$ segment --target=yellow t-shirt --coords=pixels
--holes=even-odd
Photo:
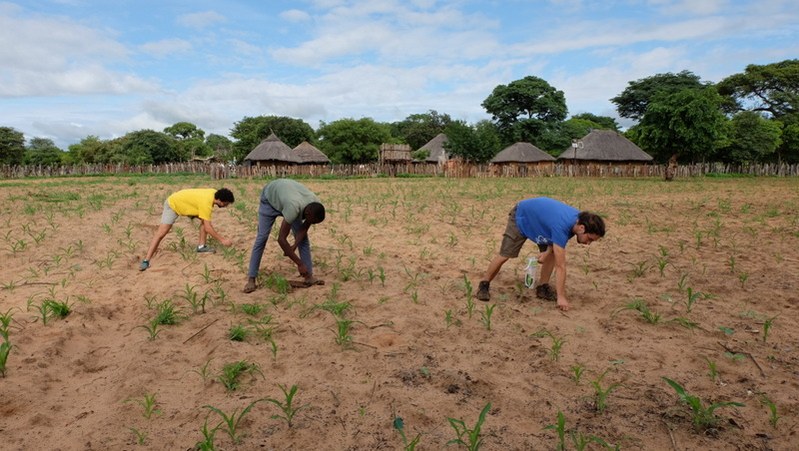
[[[212,211],[214,203],[214,196],[217,190],[215,189],[186,189],[174,193],[167,198],[169,205],[179,216],[199,217],[200,219],[210,221],[212,216]]]

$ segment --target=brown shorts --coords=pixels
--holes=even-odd
[[[508,258],[517,258],[527,238],[523,236],[516,224],[516,212],[517,208],[515,205],[508,214],[508,220],[499,252],[500,256]],[[547,250],[548,245],[538,245],[540,253]]]

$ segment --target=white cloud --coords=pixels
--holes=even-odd
[[[218,23],[223,23],[227,22],[227,18],[224,16],[214,11],[207,11],[201,12],[180,15],[177,19],[177,23],[186,27],[198,29],[202,29]]]
[[[165,39],[146,43],[139,46],[139,49],[143,52],[158,58],[163,58],[175,54],[185,53],[192,50],[192,44],[184,39],[174,38],[172,39]]]
[[[280,13],[280,18],[286,21],[294,23],[306,22],[311,20],[311,16],[307,12],[295,9],[291,9]]]

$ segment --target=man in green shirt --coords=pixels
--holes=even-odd
[[[152,239],[145,259],[141,262],[139,270],[143,271],[149,268],[151,259],[155,253],[161,241],[171,229],[172,226],[179,216],[183,216],[200,219],[201,223],[199,231],[199,244],[196,252],[203,253],[214,252],[214,249],[206,245],[207,234],[212,236],[226,246],[230,246],[233,242],[218,234],[213,227],[211,220],[213,206],[223,208],[233,203],[235,199],[233,193],[224,187],[218,190],[212,189],[187,189],[176,192],[169,196],[164,204],[161,222]]]
[[[248,281],[243,291],[248,294],[256,289],[256,282],[263,253],[275,219],[282,215],[283,219],[278,236],[278,243],[284,254],[296,264],[300,275],[304,277],[303,286],[309,286],[322,282],[314,278],[310,248],[310,242],[307,234],[311,225],[321,223],[325,218],[325,209],[316,195],[303,185],[291,179],[278,179],[269,183],[263,188],[260,198],[257,235],[252,249],[248,272]],[[288,242],[289,231],[293,232],[295,240],[293,245]],[[299,256],[295,252],[299,247]]]

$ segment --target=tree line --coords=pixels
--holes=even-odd
[[[179,122],[160,131],[140,130],[107,141],[90,135],[63,151],[48,138],[34,137],[26,142],[22,133],[10,127],[0,127],[0,164],[14,165],[105,164],[160,164],[215,156],[225,161],[239,162],[271,132],[292,148],[304,141],[314,144],[335,163],[356,164],[376,161],[381,143],[403,143],[417,150],[441,132],[449,137],[445,149],[452,155],[477,163],[487,162],[503,148],[516,142],[529,142],[556,156],[593,129],[620,130],[615,118],[586,113],[569,116],[564,93],[537,76],[527,76],[508,84],[496,86],[481,105],[492,118],[471,124],[434,110],[410,115],[401,121],[390,123],[378,122],[370,118],[347,118],[320,123],[316,131],[303,120],[284,116],[245,117],[234,124],[228,137],[207,133],[190,122]],[[748,65],[744,71],[714,83],[705,81],[690,71],[658,74],[630,82],[623,91],[611,99],[620,117],[634,122],[623,134],[660,162],[670,160],[685,163],[712,161],[731,163],[799,163],[799,60],[793,59],[765,65]],[[414,158],[425,159],[425,151],[416,151]]]

